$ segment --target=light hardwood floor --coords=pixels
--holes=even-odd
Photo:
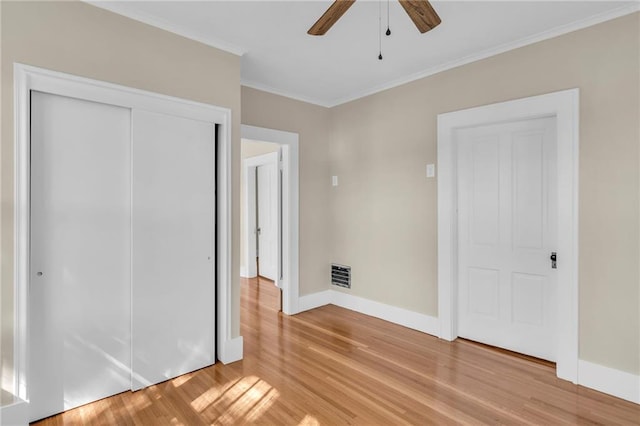
[[[242,280],[241,332],[244,337],[244,360],[230,365],[218,364],[135,393],[126,392],[44,420],[39,425],[99,424],[130,425],[230,425],[250,423],[274,425],[295,425],[508,424],[558,425],[563,424],[640,424],[640,406],[556,379],[553,364],[509,353],[460,339],[452,343],[418,332],[334,306],[327,306],[290,317],[277,312],[279,294],[270,281]]]

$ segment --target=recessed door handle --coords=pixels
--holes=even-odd
[[[36,275],[40,277],[41,276],[44,274],[41,272],[37,272]]]

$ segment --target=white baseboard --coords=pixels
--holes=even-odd
[[[241,360],[243,357],[243,340],[242,336],[240,336],[223,342],[220,346],[218,354],[218,359],[224,364],[228,364],[237,361]]]
[[[321,306],[327,305],[331,303],[331,291],[329,290],[319,292],[299,297],[298,306],[298,312],[303,312],[309,310],[314,309]]]
[[[438,337],[440,324],[438,318],[389,305],[334,290],[328,290],[299,297],[300,312],[326,305],[332,304],[364,314],[378,318]],[[640,376],[585,361],[579,359],[578,368],[578,384],[629,401],[640,404]]]
[[[256,274],[252,275],[250,275],[248,268],[245,266],[241,266],[240,269],[240,277],[243,278],[254,278],[257,276]]]
[[[582,385],[601,392],[612,395],[625,400],[640,404],[640,376],[603,366],[583,360],[579,360],[578,365],[578,384]]]
[[[438,336],[439,328],[439,323],[438,318],[374,301],[334,290],[329,290],[331,294],[331,303],[338,306],[381,319],[435,336]]]
[[[400,325],[432,335],[437,336],[439,328],[439,322],[437,318],[427,315],[418,313],[345,293],[333,290],[324,291],[303,296],[299,298],[299,312],[301,312],[322,306],[332,304],[364,314],[385,320]]]
[[[22,400],[18,400],[10,405],[0,406],[0,425],[7,426],[27,426],[29,423],[28,407],[28,403]]]
[[[256,278],[257,276],[257,274],[254,269],[253,275],[249,272],[249,268],[248,268],[245,266],[241,266],[240,269],[240,277],[243,278]]]

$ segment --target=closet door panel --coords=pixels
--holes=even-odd
[[[132,115],[132,251],[133,255],[132,284],[132,389],[136,390],[209,365],[214,364],[214,329],[215,325],[214,296],[214,193],[215,189],[214,170],[215,126],[211,123],[135,110]]]
[[[31,104],[31,243],[29,305],[29,410],[32,421],[130,389],[130,109],[32,91]]]

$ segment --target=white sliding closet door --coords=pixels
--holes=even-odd
[[[133,376],[132,389],[136,390],[212,364],[215,358],[214,345],[215,316],[214,303],[214,202],[215,180],[214,176],[215,126],[210,123],[143,111],[133,110],[133,167],[132,248],[133,252],[132,329],[133,338],[132,357]]]
[[[29,406],[30,420],[37,420],[129,389],[130,385],[130,109],[32,91],[31,104],[31,244],[29,306]]]

